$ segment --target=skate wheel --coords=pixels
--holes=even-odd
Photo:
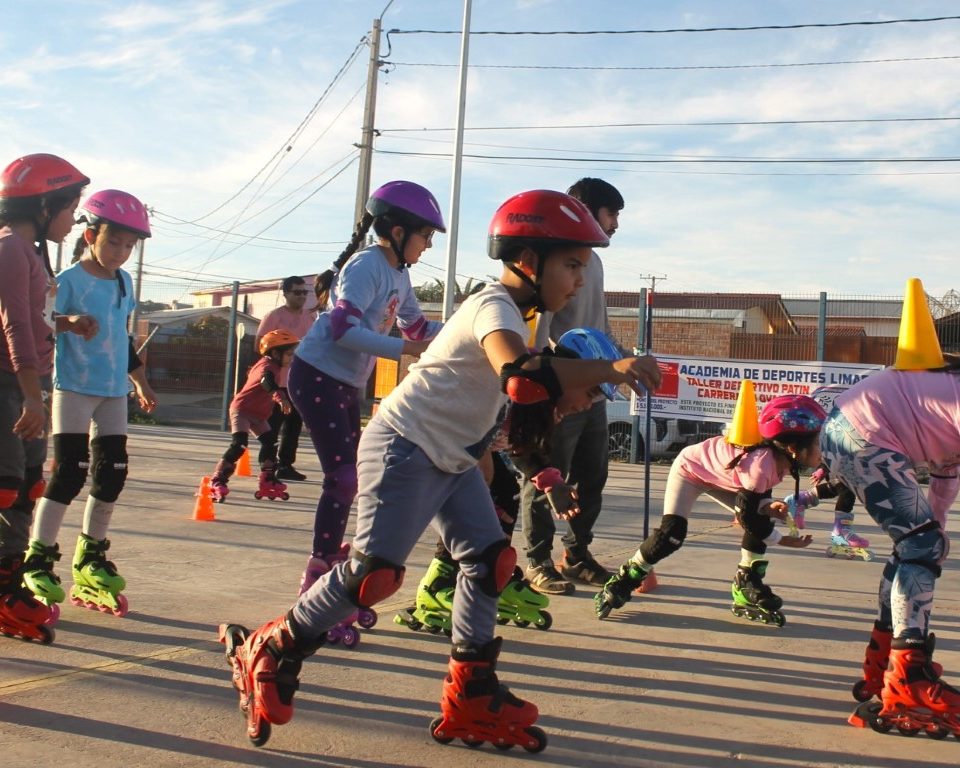
[[[479,747],[484,743],[482,739],[480,740],[476,740],[465,738],[461,738],[461,740],[468,748],[475,749]]]
[[[371,609],[363,609],[359,611],[358,623],[362,629],[369,629],[376,625],[378,618],[377,613]]]
[[[426,630],[431,634],[439,634],[441,631],[441,627],[436,626],[432,625],[427,625]]]
[[[443,722],[442,717],[438,717],[430,722],[430,732],[433,739],[439,743],[444,744],[448,744],[450,743],[455,739],[439,734],[437,730]]]
[[[258,500],[262,499],[263,495],[259,492],[261,491],[255,491],[254,494],[254,498]]]
[[[258,747],[265,746],[271,735],[271,725],[267,720],[260,718],[257,723],[256,733],[248,731],[248,737],[250,741],[254,746]]]
[[[549,612],[542,611],[537,622],[536,621],[535,626],[538,630],[545,631],[550,629],[553,621],[552,616]]]
[[[497,750],[503,751],[507,751],[511,749],[515,745],[508,743],[500,743],[494,742],[493,745]]]
[[[531,753],[537,753],[543,751],[547,745],[547,737],[545,733],[541,728],[535,726],[531,726],[525,729],[525,733],[533,740],[529,744],[525,743],[522,745],[525,750]]]
[[[530,621],[518,618],[514,618],[514,622],[518,627],[525,628],[530,625]]]
[[[898,724],[897,728],[901,735],[908,737],[914,737],[920,732],[921,728],[918,726],[913,727],[902,724]]]
[[[55,638],[55,630],[51,627],[47,625],[40,625],[37,629],[37,631],[40,636],[38,639],[40,644],[47,645],[51,644]],[[29,638],[24,637],[25,640],[29,640]]]
[[[282,500],[286,501],[290,499],[290,497],[289,493],[284,492],[281,497],[283,499]]]
[[[352,648],[358,645],[360,638],[360,633],[352,627],[347,627],[342,632],[342,642],[345,648]]]
[[[852,692],[854,699],[860,702],[865,702],[870,700],[874,694],[866,689],[867,684],[868,684],[866,680],[861,680],[853,685]]]
[[[875,732],[887,734],[892,728],[892,723],[879,717],[879,713],[882,706],[879,702],[874,702],[866,705],[862,713],[867,723]]]
[[[936,740],[941,740],[947,737],[950,733],[949,729],[939,725],[935,725],[926,731],[926,735],[930,738]]]
[[[127,615],[129,608],[128,600],[123,594],[117,594],[116,599],[118,604],[117,608],[112,610],[113,615],[119,618],[123,618]]]

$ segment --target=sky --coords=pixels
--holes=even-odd
[[[622,191],[626,204],[610,248],[603,252],[607,290],[639,290],[656,282],[657,290],[899,296],[912,275],[935,297],[959,287],[956,230],[960,207],[960,20],[759,30],[639,33],[625,31],[830,24],[960,16],[960,4],[947,0],[804,0],[602,0],[473,0],[456,269],[459,284],[500,273],[486,255],[486,228],[497,206],[516,191],[539,188],[565,189],[583,175],[605,178]],[[174,293],[203,285],[314,273],[328,267],[352,235],[358,178],[358,155],[373,19],[383,16],[371,184],[409,178],[432,190],[450,220],[463,3],[459,0],[168,0],[5,1],[0,36],[0,162],[38,151],[62,155],[92,178],[91,190],[120,187],[151,206],[154,235],[145,246],[144,284],[177,283]],[[444,278],[449,240],[441,234],[411,275],[415,285]],[[619,34],[483,34],[491,32],[603,32]]]

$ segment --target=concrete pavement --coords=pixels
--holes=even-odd
[[[426,727],[437,711],[448,640],[393,625],[393,612],[409,603],[434,547],[435,533],[427,531],[410,559],[406,584],[397,596],[377,607],[382,618],[355,649],[327,646],[304,666],[293,722],[276,728],[266,748],[250,747],[216,634],[216,623],[229,620],[255,626],[286,611],[292,601],[307,552],[321,471],[305,439],[299,465],[310,481],[292,485],[290,502],[254,501],[255,478],[235,479],[228,502],[217,506],[214,523],[190,519],[199,476],[208,474],[229,440],[223,433],[166,427],[131,427],[131,475],[114,519],[111,555],[128,581],[129,615],[122,619],[64,605],[54,645],[44,646],[0,638],[0,764],[7,766],[343,766],[491,766],[514,762],[550,766],[836,766],[873,767],[956,766],[960,758],[959,741],[877,734],[845,724],[873,616],[880,563],[827,559],[823,554],[833,516],[828,510],[807,513],[816,541],[809,550],[772,548],[768,581],[785,600],[786,626],[779,629],[738,620],[729,612],[729,585],[737,562],[739,536],[726,511],[704,499],[696,512],[686,546],[658,569],[660,586],[602,623],[593,618],[591,588],[552,601],[553,627],[548,632],[506,626],[499,675],[519,695],[537,703],[550,743],[542,754],[435,744]],[[643,468],[614,464],[593,553],[611,568],[634,552],[642,534]],[[960,568],[954,555],[939,583],[934,620],[938,657],[951,681],[960,683]],[[69,561],[83,506],[75,502],[63,526],[61,573],[69,583]],[[652,468],[652,526],[658,518],[666,467]],[[880,530],[860,510],[858,528],[882,551]]]

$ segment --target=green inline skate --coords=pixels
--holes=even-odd
[[[125,616],[128,610],[128,603],[126,597],[119,593],[126,587],[125,579],[117,573],[114,563],[106,559],[106,552],[110,546],[109,539],[96,540],[85,534],[80,534],[78,540],[72,566],[74,584],[70,592],[70,600],[74,605],[113,614],[119,617]]]
[[[64,590],[61,586],[61,579],[54,572],[54,564],[62,558],[57,543],[49,546],[37,539],[32,539],[24,556],[23,569],[23,581],[25,585],[37,599],[52,607],[64,601],[66,595]]]
[[[532,623],[537,629],[546,630],[552,626],[552,615],[545,610],[549,605],[549,599],[546,595],[536,592],[525,578],[521,569],[516,567],[513,575],[499,597],[497,611],[497,623],[503,625],[513,621],[517,626],[526,627]]]
[[[783,627],[786,621],[784,614],[780,610],[783,604],[782,598],[773,593],[770,587],[763,582],[768,564],[767,560],[755,560],[748,566],[739,565],[731,590],[733,601],[731,609],[734,615],[749,620]]]
[[[443,633],[450,637],[452,630],[452,610],[458,567],[455,562],[434,558],[431,562],[426,573],[418,586],[414,606],[403,610],[394,617],[394,623],[408,627],[413,630],[423,630],[434,634]]]

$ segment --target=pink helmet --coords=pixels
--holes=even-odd
[[[80,207],[85,213],[79,217],[78,222],[94,226],[102,221],[108,222],[113,225],[130,231],[142,238],[149,238],[151,234],[149,220],[146,208],[137,198],[130,194],[119,190],[108,189],[93,193]]]
[[[827,416],[824,410],[817,401],[807,395],[788,395],[775,398],[766,404],[760,413],[759,422],[760,433],[766,440],[780,440],[813,435],[819,432]]]

